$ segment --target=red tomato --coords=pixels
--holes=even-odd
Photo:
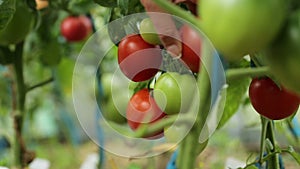
[[[257,79],[253,79],[250,85],[249,92],[250,99],[253,106],[258,113],[270,119],[275,120],[279,120],[288,117],[297,111],[299,104],[299,100],[297,96],[283,88],[281,88],[276,84],[269,78],[264,78],[260,79],[256,78]]]
[[[87,29],[88,31],[88,33],[87,34],[93,33],[92,32],[92,28],[93,30],[92,25],[92,23],[90,19],[91,18],[86,17],[88,16],[81,15],[80,17],[79,15],[79,18],[83,23]]]
[[[61,34],[65,37],[67,41],[71,42],[75,42],[80,41],[86,38],[88,34],[92,31],[92,28],[90,20],[85,16],[69,16],[63,20],[61,24]]]
[[[158,71],[160,66],[162,63],[162,59],[161,50],[153,45],[149,44],[142,39],[140,35],[129,35],[124,38],[120,41],[118,48],[118,62],[121,70],[127,77],[133,81],[138,82],[147,80],[155,76]]]
[[[152,124],[161,119],[165,117],[165,113],[159,108],[154,99],[150,94],[150,92],[146,89],[142,89],[133,95],[128,104],[126,115],[128,124],[132,130],[137,130],[141,124]],[[152,134],[146,137],[149,138],[155,138],[163,136],[163,130],[160,131]]]
[[[183,25],[180,29],[180,32],[182,40],[182,56],[181,58],[185,63],[192,71],[193,72],[197,73],[198,72],[200,67],[201,47],[201,39],[199,33],[191,28],[191,27],[187,25]]]

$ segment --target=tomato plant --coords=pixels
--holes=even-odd
[[[146,18],[142,20],[140,24],[140,32],[141,36],[143,39],[145,41],[150,44],[156,45],[160,45],[161,43],[160,39],[159,38],[158,34],[157,34],[155,29],[153,23],[150,18]]]
[[[300,96],[300,80],[299,76],[300,70],[299,72],[300,60],[300,50],[299,46],[300,42],[300,9],[291,14],[288,21],[286,26],[283,31],[278,38],[266,52],[266,59],[267,65],[269,65],[272,73],[285,87],[291,90],[297,92]]]
[[[200,36],[198,32],[187,25],[183,25],[180,29],[180,32],[182,40],[182,55],[181,59],[185,62],[192,71],[193,72],[198,73],[198,72],[200,68],[201,48],[201,40]]]
[[[142,124],[152,124],[161,119],[165,117],[165,113],[160,109],[148,90],[149,89],[142,89],[133,95],[129,101],[126,113],[127,121],[131,129],[135,130],[139,128]],[[157,136],[162,136],[163,130],[160,131],[152,134],[148,136],[146,136],[151,138]]]
[[[188,74],[182,75],[178,73],[174,72],[169,72],[162,74],[157,80],[155,84],[153,93],[154,97],[155,100],[160,108],[167,114],[177,114],[180,112],[185,113],[188,111],[192,101],[196,88],[196,83],[195,79],[192,75]]]
[[[17,4],[16,2],[16,10],[13,16],[13,17],[6,27],[2,30],[0,30],[0,45],[5,46],[7,46],[11,44],[15,44],[19,43],[24,40],[27,35],[30,31],[33,25],[33,14],[24,3],[22,3],[18,2]]]
[[[118,48],[118,60],[119,66],[122,72],[130,79],[137,82],[144,81],[149,79],[153,77],[158,72],[159,68],[162,63],[162,58],[160,49],[146,42],[142,39],[140,35],[129,35],[124,38],[120,41]]]
[[[61,34],[65,37],[67,41],[74,42],[81,41],[85,39],[92,31],[91,23],[90,22],[88,18],[84,16],[68,16],[62,21],[61,26]]]
[[[256,111],[260,114],[270,119],[274,120],[278,120],[283,119],[288,117],[297,111],[299,105],[299,101],[297,96],[294,94],[288,91],[282,87],[281,88],[274,82],[269,78],[255,78],[257,79],[253,79],[250,85],[249,90],[249,96],[252,104]]]
[[[239,59],[245,55],[261,50],[272,42],[281,29],[286,18],[289,1],[281,0],[266,0],[262,1],[244,0],[201,0],[200,2],[199,0],[201,21],[202,22],[204,31],[217,49],[229,60],[234,60]]]

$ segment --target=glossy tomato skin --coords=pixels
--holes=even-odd
[[[169,115],[181,113],[187,113],[191,105],[192,101],[194,98],[193,97],[197,90],[197,84],[195,79],[193,75],[187,74],[183,75],[175,72],[169,72],[162,74],[157,80],[155,84],[153,94],[154,98],[158,105],[165,113]]]
[[[142,20],[140,24],[140,32],[141,36],[143,39],[145,41],[150,44],[156,45],[160,45],[162,44],[159,38],[158,34],[157,34],[153,24],[150,18],[146,18]]]
[[[182,41],[182,56],[181,58],[184,62],[190,68],[192,72],[197,73],[198,73],[200,68],[201,48],[201,39],[200,35],[197,31],[193,29],[189,26],[187,25],[183,25],[180,29],[180,33]]]
[[[255,78],[257,79],[253,79],[250,85],[249,90],[249,94],[250,100],[255,110],[260,114],[272,120],[278,120],[283,119],[288,117],[297,111],[299,105],[299,101],[297,96],[283,88],[279,89],[281,88],[269,78],[260,78],[262,79]]]
[[[133,81],[138,82],[144,81],[149,79],[155,76],[159,69],[162,63],[162,59],[161,50],[150,44],[144,41],[141,36],[136,34],[137,35],[129,35],[122,39],[118,47],[118,60],[119,66],[124,75]]]
[[[275,38],[281,29],[286,19],[288,6],[290,4],[285,0],[262,0],[264,1],[256,0],[199,0],[201,21],[203,26],[203,29],[205,33],[219,52],[228,60],[236,60],[240,59],[247,54],[249,54],[260,51],[269,45]]]
[[[296,11],[290,16],[286,26],[283,31],[280,35],[272,45],[266,52],[265,59],[266,59],[266,63],[270,68],[270,70],[276,79],[284,86],[290,90],[296,92],[300,97],[300,68],[299,70],[300,64],[300,10]]]
[[[151,124],[165,117],[165,114],[158,106],[148,90],[149,89],[142,89],[133,95],[130,100],[127,107],[126,114],[128,124],[132,130],[137,130],[141,124]],[[163,134],[163,130],[156,133],[151,134],[153,135],[146,136],[152,138],[156,136],[162,136]]]
[[[65,37],[67,41],[72,42],[76,42],[84,40],[91,31],[91,24],[88,24],[88,18],[83,18],[86,16],[68,16],[62,21],[61,26],[61,34]]]

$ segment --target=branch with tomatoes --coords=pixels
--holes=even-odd
[[[196,157],[204,150],[209,139],[199,144],[199,138],[202,131],[206,126],[206,120],[210,113],[212,94],[212,87],[210,74],[214,65],[213,55],[210,49],[210,42],[218,52],[225,68],[227,98],[225,102],[224,112],[217,127],[221,128],[245,101],[245,92],[249,92],[249,99],[254,108],[261,116],[262,131],[260,153],[258,159],[248,164],[244,168],[260,168],[263,164],[267,164],[268,169],[275,169],[280,168],[280,153],[289,153],[300,165],[300,155],[290,147],[286,149],[278,146],[274,133],[276,120],[289,121],[295,116],[299,106],[300,84],[298,71],[300,64],[300,9],[298,0],[263,0],[258,2],[249,0],[242,1],[236,0],[200,0],[197,5],[197,9],[190,10],[189,6],[182,3],[176,5],[164,0],[152,0],[167,12],[183,19],[186,23],[177,25],[182,45],[182,55],[180,59],[175,59],[166,52],[150,18],[139,18],[127,24],[121,19],[128,15],[146,11],[139,0],[108,1],[98,0],[91,1],[87,0],[63,0],[57,1],[29,0],[25,1],[7,0],[0,5],[0,21],[0,63],[10,68],[13,75],[13,83],[12,88],[16,91],[13,97],[13,114],[15,133],[15,167],[23,168],[34,159],[34,153],[28,150],[24,141],[22,130],[24,119],[26,115],[26,98],[28,92],[56,80],[52,75],[35,84],[28,85],[24,73],[24,67],[28,60],[35,60],[43,65],[47,69],[54,70],[60,63],[62,59],[70,56],[76,45],[82,45],[88,37],[94,31],[89,15],[93,9],[97,8],[96,3],[108,9],[104,20],[108,23],[120,19],[112,24],[108,24],[111,41],[116,44],[117,50],[116,58],[113,58],[125,76],[132,81],[131,96],[122,93],[123,84],[111,84],[111,76],[103,74],[100,78],[104,88],[104,94],[101,99],[104,118],[110,122],[127,125],[134,133],[125,133],[125,135],[147,139],[158,139],[164,137],[170,142],[178,143],[178,155],[174,167],[178,169],[190,169],[195,168]],[[25,41],[32,47],[32,52],[36,52],[39,57],[35,58],[27,57],[24,48]],[[111,86],[119,85],[120,90],[117,98],[112,98]],[[122,100],[125,105],[120,105],[121,111],[114,104],[114,99]],[[210,41],[205,40],[204,34]],[[192,14],[197,13],[197,17]]]
[[[209,114],[210,92],[211,86],[207,72],[213,65],[212,56],[201,55],[200,49],[204,50],[200,39],[192,28],[194,26],[205,34],[221,55],[222,59],[227,61],[226,77],[231,91],[232,86],[237,85],[241,79],[245,80],[249,94],[250,101],[254,108],[261,116],[262,121],[261,154],[258,160],[249,164],[244,168],[259,168],[263,163],[267,163],[268,168],[279,168],[279,153],[286,151],[278,147],[274,133],[274,123],[278,120],[290,120],[296,115],[299,105],[300,83],[296,80],[300,78],[296,70],[300,64],[299,39],[300,30],[299,23],[299,5],[296,1],[268,0],[259,3],[251,1],[237,1],[229,2],[225,0],[212,1],[202,0],[198,2],[198,17],[193,16],[191,12],[181,6],[175,5],[167,1],[154,0],[160,7],[172,14],[187,20],[191,24],[180,27],[183,48],[181,60],[183,65],[173,67],[172,62],[165,62],[165,55],[161,56],[156,45],[162,46],[159,37],[153,33],[146,32],[155,32],[151,19],[147,18],[140,22],[139,32],[134,35],[124,35],[118,46],[118,63],[124,75],[135,82],[149,83],[138,88],[130,99],[126,112],[127,124],[134,130],[138,130],[139,126],[149,125],[149,128],[158,128],[154,131],[143,134],[145,138],[156,136],[159,137],[168,136],[167,131],[169,125],[168,116],[173,116],[182,111],[188,114],[185,107],[192,106],[185,102],[191,102],[185,94],[189,96],[194,94],[187,89],[197,90],[190,85],[194,82],[188,79],[196,79],[200,96],[199,110],[195,122],[180,144],[179,153],[176,163],[176,168],[185,169],[195,168],[195,157],[200,153],[195,151],[194,145],[198,144],[199,135],[205,124],[205,120]],[[224,112],[229,114],[222,117],[219,128],[235,113],[229,112]],[[141,63],[140,67],[152,67],[136,74],[139,68],[135,63]],[[292,150],[290,154],[299,162],[299,156]],[[152,48],[152,52],[136,54],[140,51]],[[201,66],[200,59],[206,61],[205,67]],[[182,71],[182,67],[189,69],[190,71]],[[164,70],[159,70],[162,63]],[[240,100],[234,100],[241,104]],[[166,127],[162,125],[165,121]],[[184,96],[184,101],[180,98]],[[145,126],[142,131],[146,130]]]

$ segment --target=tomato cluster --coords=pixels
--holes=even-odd
[[[162,60],[165,56],[162,51],[163,46],[162,45],[158,35],[155,31],[153,24],[149,18],[146,18],[140,22],[140,27],[139,34],[129,34],[122,39],[118,45],[118,64],[121,71],[127,78],[134,82],[148,83],[145,87],[138,89],[132,96],[128,102],[126,112],[127,124],[132,130],[136,130],[145,124],[151,125],[164,118],[166,118],[170,115],[176,115],[180,113],[185,113],[189,111],[196,88],[196,80],[193,73],[198,73],[200,66],[201,38],[197,31],[188,25],[184,24],[178,29],[181,35],[183,48],[181,61],[179,62],[184,69],[189,69],[189,73],[171,72],[162,70],[162,67],[170,63],[166,63]],[[169,128],[167,126],[165,129],[145,136],[148,139],[155,139],[163,136]],[[119,123],[124,118],[112,118],[113,115],[106,111],[104,114],[106,119]],[[155,83],[151,89],[150,87],[150,83]],[[169,137],[170,133],[165,135]],[[115,110],[110,113],[116,112]]]

